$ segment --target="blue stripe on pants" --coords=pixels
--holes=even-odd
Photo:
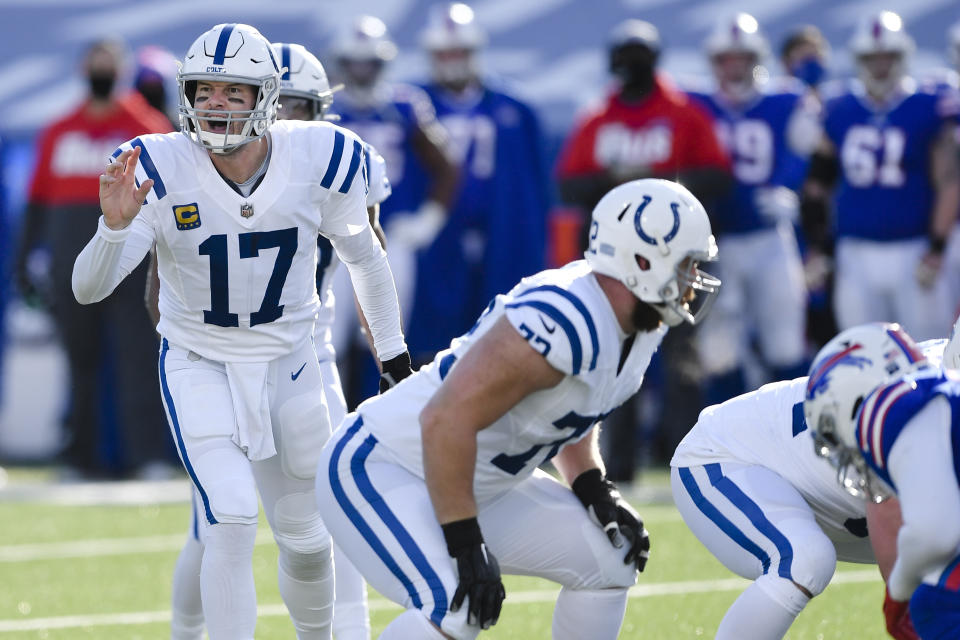
[[[159,373],[162,392],[174,430],[178,447],[186,470],[197,489],[202,501],[207,521],[211,524],[218,524],[212,512],[207,495],[195,473],[187,454],[173,400],[167,382],[165,368],[165,360],[170,347],[165,337],[162,342],[162,347],[159,364]]]
[[[711,483],[717,489],[735,506],[745,514],[757,530],[769,539],[776,547],[780,556],[778,575],[783,578],[793,581],[791,570],[793,553],[792,546],[787,538],[768,520],[760,507],[751,499],[731,480],[723,474],[719,463],[704,465]]]
[[[378,441],[371,434],[356,451],[351,461],[351,471],[361,493],[387,526],[429,586],[434,600],[434,607],[429,619],[439,627],[447,610],[447,598],[445,589],[439,577],[430,565],[427,559],[410,534],[391,510],[381,495],[375,490],[363,465]]]
[[[358,417],[348,429],[334,448],[328,470],[328,476],[333,494],[342,510],[353,525],[388,569],[403,586],[415,608],[423,609],[423,603],[411,580],[403,571],[379,538],[349,499],[341,483],[338,472],[341,457],[346,446],[357,433],[363,424],[362,417]],[[371,502],[383,500],[371,486],[363,464],[370,451],[364,449],[365,442],[351,460],[351,471],[365,499],[369,500],[370,491],[375,497]],[[431,577],[423,575],[434,592],[435,606],[431,619],[438,627],[446,610],[446,595],[444,590],[442,600],[438,600]],[[411,558],[422,575],[425,571],[416,558]],[[436,575],[427,563],[426,570],[439,582]],[[377,504],[372,504],[380,517],[384,517]],[[413,543],[413,551],[422,558],[422,553]],[[401,540],[401,545],[408,554],[412,552]],[[401,525],[400,530],[402,536],[410,537]],[[441,601],[443,607],[436,618]],[[390,528],[394,535],[398,535],[397,530]],[[371,444],[367,449],[373,449]]]
[[[712,521],[732,540],[761,561],[764,575],[769,570],[770,559],[767,553],[752,541],[733,523],[728,519],[711,503],[705,498],[699,488],[693,476],[688,467],[679,467],[678,472],[685,488],[699,510]]]

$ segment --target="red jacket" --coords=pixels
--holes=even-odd
[[[702,108],[658,76],[652,92],[638,103],[623,103],[617,90],[609,96],[605,103],[582,117],[566,142],[559,158],[557,169],[559,179],[582,176],[614,168],[648,168],[655,176],[688,169],[710,167],[729,168],[729,162],[715,135],[711,118]]]
[[[104,170],[110,156],[120,144],[145,133],[165,133],[170,131],[170,123],[164,115],[150,106],[139,93],[133,92],[115,101],[113,110],[92,119],[86,112],[87,102],[83,103],[71,113],[49,126],[39,137],[37,159],[28,197],[31,203],[45,206],[99,204],[99,176]]]

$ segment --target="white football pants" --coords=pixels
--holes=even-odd
[[[920,287],[915,276],[917,267],[927,248],[927,241],[923,238],[899,241],[881,242],[842,237],[837,241],[834,304],[839,331],[868,322],[899,322],[917,342],[948,336],[953,323],[953,304],[950,300],[947,279],[942,271],[932,287],[928,289]]]
[[[391,455],[362,424],[362,420],[351,413],[337,431],[322,453],[317,479],[317,495],[322,515],[338,543],[376,591],[409,609],[417,609],[452,638],[474,638],[481,629],[467,623],[467,606],[454,613],[447,609],[458,584],[455,563],[448,554],[441,528],[436,519],[424,480],[391,461]],[[622,563],[627,549],[615,549],[569,489],[540,470],[499,497],[480,505],[478,517],[487,546],[499,562],[502,573],[539,576],[561,584],[567,590],[621,590],[625,605],[626,589],[636,582],[635,566]]]
[[[802,362],[805,356],[805,335],[807,294],[800,255],[792,226],[783,224],[774,228],[743,234],[723,235],[717,242],[723,249],[715,274],[723,282],[716,300],[708,316],[698,330],[699,353],[706,375],[711,376],[728,373],[741,366],[747,353],[749,336],[756,334],[765,365],[777,368],[792,367]]]

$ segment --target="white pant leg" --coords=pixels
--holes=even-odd
[[[635,584],[637,575],[633,565],[624,565],[627,548],[616,549],[598,525],[591,521],[585,509],[570,489],[543,471],[537,469],[532,476],[524,480],[500,497],[487,504],[480,505],[478,518],[488,547],[498,559],[503,573],[538,576],[575,589],[625,588]]]
[[[369,639],[370,629],[366,584],[362,576],[334,540],[335,600],[333,629],[336,640],[352,640]],[[320,365],[324,388],[324,393],[327,401],[331,422],[334,427],[341,423],[346,414],[346,402],[344,397],[337,367],[334,360],[321,360]]]
[[[174,441],[181,459],[200,499],[200,516],[209,524],[224,522],[254,524],[257,520],[258,508],[255,482],[250,462],[232,439],[236,429],[236,417],[224,366],[170,344],[164,338],[161,349],[159,367],[161,393]]]
[[[705,376],[715,376],[725,374],[733,371],[742,364],[746,350],[747,315],[744,311],[749,303],[747,299],[747,282],[741,258],[750,257],[749,244],[743,235],[722,236],[720,243],[724,249],[721,260],[711,272],[721,279],[722,285],[708,316],[697,328],[696,336],[699,353]]]
[[[889,291],[888,273],[892,256],[877,252],[874,247],[876,243],[848,238],[842,238],[837,241],[836,254],[835,283],[833,300],[838,329],[842,331],[848,328],[869,322],[894,321],[894,312]]]
[[[763,575],[777,576],[801,585],[813,595],[819,594],[829,582],[835,569],[836,553],[833,544],[820,528],[811,509],[796,490],[778,474],[764,467],[716,463],[671,469],[671,480],[674,500],[686,524],[706,548],[731,571],[752,581]]]
[[[912,337],[919,341],[940,338],[949,335],[953,320],[952,314],[953,310],[949,292],[949,283],[943,269],[930,288],[923,288],[917,283],[914,273],[927,249],[927,240],[921,239],[903,243],[898,250],[901,267],[899,271],[900,285],[893,291],[893,301],[896,321],[901,323]]]
[[[781,225],[776,228],[760,232],[758,251],[759,261],[755,262],[750,277],[752,282],[748,288],[748,302],[753,308],[753,330],[757,332],[764,363],[772,367],[792,367],[802,362],[805,355],[806,304],[807,296],[802,263],[792,225]]]
[[[945,279],[947,283],[948,299],[953,320],[960,314],[960,224],[956,224],[950,235],[944,257],[943,270]]]
[[[466,624],[467,606],[455,613],[447,610],[457,583],[454,561],[448,555],[441,528],[436,519],[424,481],[389,460],[388,454],[378,449],[377,440],[364,429],[359,418],[351,414],[334,434],[322,453],[317,478],[317,499],[323,519],[343,550],[372,587],[386,597],[409,609],[418,609],[432,622],[453,638],[472,640],[480,631],[479,627]]]

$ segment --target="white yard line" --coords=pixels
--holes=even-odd
[[[186,533],[157,536],[96,539],[64,542],[42,543],[0,546],[0,563],[11,563],[41,560],[73,558],[84,558],[157,552],[178,551],[184,544]],[[273,539],[269,529],[263,529],[258,532],[256,544],[260,545],[272,543]]]
[[[81,615],[28,619],[12,619],[0,620],[0,633],[97,626],[139,625],[166,622],[170,619],[170,610],[90,615]],[[640,598],[697,593],[740,590],[748,584],[746,580],[739,578],[669,582],[637,585],[630,590],[630,598]],[[511,605],[550,602],[556,599],[557,590],[534,590],[530,591],[511,591],[504,605]],[[835,575],[831,584],[849,584],[879,581],[880,577],[876,569],[843,571]],[[258,617],[284,616],[288,614],[282,603],[258,606]],[[370,611],[393,609],[399,610],[399,606],[375,595],[369,602]]]

